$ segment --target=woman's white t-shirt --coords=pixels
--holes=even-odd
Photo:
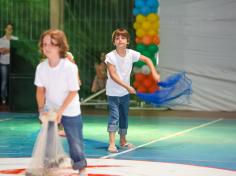
[[[76,65],[66,59],[60,59],[60,61],[56,67],[50,67],[48,61],[48,59],[47,59],[41,63],[37,66],[34,84],[39,87],[44,87],[46,91],[45,93],[46,95],[46,103],[45,107],[48,109],[59,109],[68,95],[69,91],[77,91],[81,88],[79,88],[78,77],[78,69]],[[78,92],[77,94],[73,99],[69,105],[67,107],[63,113],[63,115],[68,116],[75,116],[81,114],[79,98]]]
[[[133,63],[138,61],[140,57],[141,54],[138,52],[131,49],[126,49],[126,55],[123,57],[122,57],[114,50],[107,54],[106,57],[105,62],[106,64],[109,63],[115,66],[116,70],[116,72],[122,81],[123,81],[130,85],[130,77],[132,69]],[[108,77],[106,85],[106,95],[111,96],[123,96],[129,93],[126,89],[117,83],[113,80],[108,71],[108,74],[107,72]]]

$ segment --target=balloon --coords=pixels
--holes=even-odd
[[[141,93],[145,93],[147,91],[145,87],[141,86],[137,88],[137,91]]]
[[[161,22],[157,21],[152,23],[151,24],[150,28],[155,31],[159,31],[158,30],[160,27],[160,23]]]
[[[142,28],[145,30],[149,29],[151,26],[151,25],[149,21],[144,21],[142,24]]]
[[[154,30],[152,29],[148,31],[148,35],[152,36],[157,35],[157,30]]]
[[[142,38],[138,37],[136,37],[135,42],[139,44],[140,43],[142,43]]]
[[[158,35],[157,35],[155,36],[154,37],[152,42],[155,44],[158,45],[160,44],[160,40]]]
[[[156,84],[152,86],[151,85],[148,89],[148,92],[153,93],[158,90],[159,90],[159,88]]]
[[[141,82],[145,79],[145,75],[141,73],[136,73],[135,76],[135,81]]]
[[[148,75],[150,72],[150,70],[148,66],[147,65],[143,65],[141,69],[143,74]]]
[[[135,7],[139,8],[143,8],[141,7],[145,6],[145,1],[143,0],[135,0]]]
[[[147,88],[151,87],[152,83],[152,81],[146,78],[143,82],[143,86]]]
[[[133,25],[133,28],[137,30],[137,29],[141,28],[141,24],[137,22],[136,21]]]
[[[146,36],[142,36],[144,37],[142,38],[143,44],[148,45],[152,43],[152,37],[148,35],[144,35]]]
[[[137,81],[136,80],[133,84],[133,87],[137,89],[140,85],[141,84]]]
[[[146,20],[146,17],[143,15],[140,14],[136,16],[136,21],[139,23],[141,23]]]
[[[133,67],[133,71],[136,75],[136,73],[140,73],[141,71],[142,70],[138,67],[133,66],[135,67]]]
[[[159,5],[159,2],[156,0],[147,0],[146,3],[147,6],[154,8],[155,7],[156,9]]]
[[[137,29],[136,32],[136,36],[141,37],[143,37],[145,35],[145,31],[142,29]]]
[[[158,8],[154,7],[155,8],[151,7],[150,9],[150,13],[157,13],[158,12]]]
[[[147,16],[147,20],[151,22],[156,22],[158,19],[157,14],[151,13]]]
[[[140,14],[140,9],[136,8],[134,8],[133,11],[133,15],[135,15],[135,16],[139,14]]]
[[[149,14],[151,9],[147,6],[144,6],[140,9],[141,13],[141,14],[145,15],[145,16]]]
[[[139,62],[135,62],[134,65],[135,66],[140,68],[141,67],[146,64],[142,61],[137,61]]]
[[[142,44],[137,44],[136,46],[136,50],[140,52],[143,52],[146,48],[146,46]]]
[[[152,74],[148,74],[150,75],[147,75],[147,78],[151,80],[153,83],[154,79]]]
[[[154,55],[154,57],[151,57],[152,62],[155,67],[157,64],[157,59]]]
[[[152,44],[147,47],[148,51],[151,51],[149,52],[154,53],[158,51],[158,46],[154,44]]]
[[[153,57],[155,55],[153,54],[149,51],[148,50],[144,50],[142,53],[143,55],[149,58]]]

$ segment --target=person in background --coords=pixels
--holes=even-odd
[[[93,81],[91,91],[92,93],[96,93],[96,92],[101,90],[105,88],[106,84],[107,77],[106,70],[106,64],[104,63],[105,59],[105,53],[101,53],[100,57],[100,61],[99,65],[98,63],[95,64],[95,68],[96,74]]]
[[[5,33],[3,37],[0,40],[0,67],[1,85],[1,102],[2,104],[6,104],[7,103],[8,93],[8,78],[9,74],[10,56],[10,40],[18,40],[18,37],[14,36],[13,35],[13,25],[10,23],[8,23],[5,27],[4,29]]]
[[[109,133],[109,142],[108,151],[112,153],[118,152],[115,142],[115,137],[117,130],[120,135],[120,147],[129,149],[134,147],[134,145],[128,142],[126,138],[128,126],[128,118],[129,104],[130,94],[135,94],[136,92],[134,88],[130,86],[130,77],[133,63],[140,60],[144,62],[148,65],[155,80],[155,81],[160,82],[160,76],[157,72],[152,62],[148,57],[144,56],[137,52],[131,49],[127,49],[127,45],[129,44],[130,40],[130,36],[127,30],[122,28],[120,28],[115,30],[112,34],[112,41],[116,49],[108,53],[106,56],[105,62],[107,66],[108,73],[108,77],[106,85],[106,94],[108,98],[108,105],[109,111],[108,126],[107,130]]]
[[[56,111],[57,115],[57,122],[62,123],[65,131],[67,140],[69,145],[69,150],[70,156],[72,160],[72,166],[74,170],[79,170],[79,174],[82,176],[86,175],[86,169],[87,163],[84,152],[82,127],[83,127],[80,105],[78,90],[80,89],[78,77],[78,69],[76,65],[67,59],[65,59],[67,51],[69,50],[67,39],[63,31],[56,29],[50,29],[42,34],[39,42],[39,46],[41,51],[47,58],[37,66],[35,77],[36,93],[36,98],[38,107],[38,111],[41,117],[45,117],[45,114],[47,114],[47,110],[52,110]]]

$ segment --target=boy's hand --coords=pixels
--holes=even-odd
[[[153,77],[156,82],[160,82],[160,75],[158,73],[154,73],[156,74],[153,74]]]
[[[132,87],[130,85],[127,89],[130,94],[136,94],[136,90]]]
[[[39,118],[41,122],[42,124],[43,122],[43,124],[49,120],[47,118],[48,112],[43,112],[41,113],[40,114]]]
[[[61,123],[62,116],[62,112],[58,111],[57,114],[57,119],[56,119],[58,124]]]

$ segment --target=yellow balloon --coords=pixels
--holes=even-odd
[[[150,27],[152,29],[157,31],[159,29],[160,25],[159,21],[155,21],[157,22],[152,23]]]
[[[157,33],[158,31],[152,29],[148,31],[148,35],[152,36],[157,35]]]
[[[147,20],[151,22],[155,22],[159,20],[157,19],[159,19],[157,14],[153,13],[151,13],[147,16]]]
[[[148,30],[151,26],[150,22],[149,21],[145,21],[142,23],[142,27],[144,30]]]
[[[141,23],[146,20],[146,17],[143,15],[140,14],[136,16],[136,21],[139,23]]]
[[[136,30],[136,36],[141,37],[143,37],[145,35],[145,31],[144,30],[139,28],[139,29]]]
[[[133,28],[137,30],[137,29],[141,28],[141,24],[137,22],[136,21],[133,25]]]

